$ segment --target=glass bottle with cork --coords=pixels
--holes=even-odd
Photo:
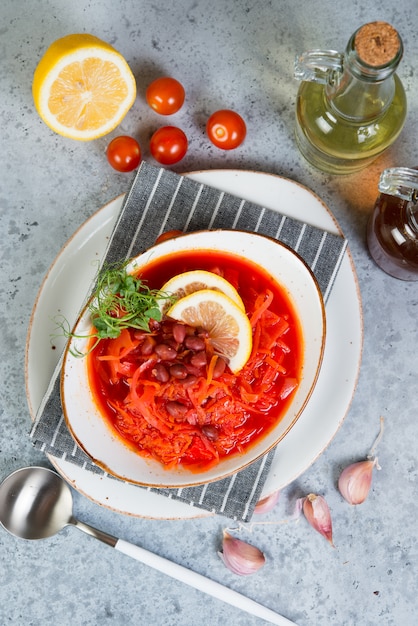
[[[380,194],[377,199],[367,227],[367,242],[370,253],[375,262],[387,273],[394,277],[408,281],[418,281],[418,168],[389,168],[381,173],[378,187]]]
[[[395,72],[403,56],[403,44],[398,32],[389,23],[378,21],[363,25],[351,37],[344,53],[327,50],[312,50],[304,53],[295,60],[295,77],[302,81],[297,95],[296,114],[296,138],[299,149],[306,159],[317,168],[332,174],[348,174],[360,170],[368,165],[390,146],[397,139],[405,122],[407,107],[403,85]]]

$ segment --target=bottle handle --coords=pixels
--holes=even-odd
[[[383,171],[380,177],[378,186],[379,192],[398,197],[404,200],[409,201],[418,202],[418,170],[409,168],[399,167],[401,168],[390,168]]]
[[[330,50],[323,50],[316,49],[304,52],[296,57],[294,68],[294,76],[297,80],[304,81],[314,82],[322,84],[333,84],[338,81],[343,71],[344,55],[336,51]]]

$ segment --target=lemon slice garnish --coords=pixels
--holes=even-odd
[[[219,275],[209,271],[203,270],[192,270],[175,276],[169,280],[162,286],[161,291],[165,294],[175,295],[178,299],[200,290],[207,289],[216,290],[223,293],[229,297],[243,310],[245,310],[243,302],[237,290],[224,278]]]
[[[226,359],[232,372],[237,373],[246,363],[250,356],[252,348],[252,329],[248,318],[244,310],[226,294],[213,289],[201,289],[181,298],[168,310],[167,315],[172,318],[194,327],[200,327],[207,331],[215,352]]]

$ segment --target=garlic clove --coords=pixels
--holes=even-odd
[[[226,567],[236,574],[241,576],[253,574],[261,568],[265,563],[265,556],[259,549],[243,541],[233,537],[225,530],[223,536],[222,552],[218,552]]]
[[[363,461],[352,464],[346,467],[341,474],[338,481],[338,487],[341,494],[349,504],[356,505],[363,503],[366,499],[369,493],[372,481],[373,468],[377,466],[377,458]]]
[[[334,547],[332,535],[332,523],[330,511],[327,502],[322,496],[313,494],[311,493],[303,499],[303,503],[302,506],[305,517],[312,527],[325,537],[330,544]]]
[[[254,512],[256,514],[263,514],[268,512],[272,510],[278,502],[280,494],[280,491],[275,491],[270,495],[258,501],[255,507]]]
[[[368,496],[371,487],[373,470],[375,468],[380,470],[377,457],[375,457],[375,453],[383,435],[384,429],[384,419],[381,415],[380,420],[380,428],[379,433],[374,443],[366,460],[352,464],[345,468],[341,474],[338,481],[338,487],[341,494],[348,503],[355,505],[363,503]]]

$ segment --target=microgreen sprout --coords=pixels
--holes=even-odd
[[[88,337],[96,337],[97,341],[92,349],[96,346],[98,341],[108,338],[113,339],[118,337],[123,329],[130,328],[141,330],[145,332],[150,332],[150,321],[154,320],[158,322],[162,320],[162,311],[159,305],[160,300],[167,300],[171,303],[175,301],[175,297],[157,290],[151,289],[139,278],[126,272],[127,262],[122,264],[103,268],[98,275],[95,288],[90,302],[87,306],[94,329]],[[65,336],[73,338],[78,336],[71,332],[67,320],[61,320],[58,324]],[[75,356],[85,356],[85,353],[81,354],[74,351]]]

